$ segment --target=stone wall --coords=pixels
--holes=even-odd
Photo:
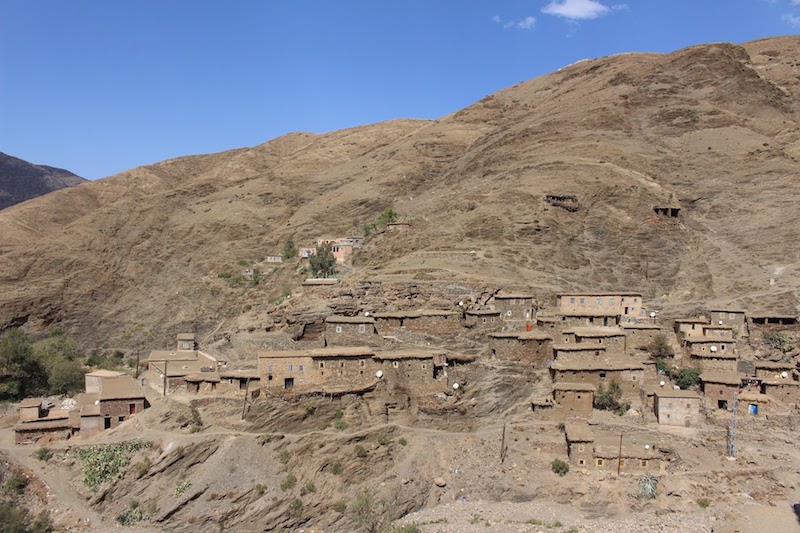
[[[655,409],[658,423],[662,425],[668,425],[684,427],[693,427],[697,425],[701,422],[701,400],[697,398],[671,397],[660,397],[656,394],[655,403]]]
[[[375,325],[370,323],[360,324],[336,323],[327,323],[325,333],[325,346],[377,346],[381,344],[381,338],[377,333]]]

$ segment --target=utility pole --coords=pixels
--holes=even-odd
[[[139,375],[140,352],[137,352],[136,359],[135,378],[136,379],[138,379]]]
[[[168,376],[167,371],[168,361],[164,360],[164,368],[163,389],[163,395],[165,398],[167,394],[168,382]]]
[[[246,381],[246,383],[244,399],[242,410],[241,419],[243,420],[245,419],[247,403],[248,398],[249,388],[250,378],[248,377]]]
[[[735,450],[736,428],[736,419],[738,408],[738,390],[734,391],[732,403],[732,414],[728,429],[727,442],[727,457],[730,459],[735,459]]]
[[[505,442],[506,438],[506,424],[504,421],[501,438],[500,456],[500,460],[501,464],[504,462],[506,450],[506,446]]]
[[[617,473],[618,477],[620,475],[621,467],[621,462],[622,444],[623,436],[624,435],[620,434],[620,438],[618,456],[618,464]]]

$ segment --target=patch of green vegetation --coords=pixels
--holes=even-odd
[[[187,479],[183,479],[176,484],[175,493],[175,497],[180,498],[191,486],[191,482]]]
[[[279,453],[279,462],[284,465],[286,465],[289,461],[291,457],[290,453],[286,448]]]
[[[702,498],[697,500],[697,503],[701,508],[705,509],[711,506],[711,501],[706,498]]]
[[[335,475],[339,475],[343,472],[343,467],[341,463],[337,461],[337,462],[332,465],[331,468],[331,473]]]
[[[45,447],[40,447],[42,448],[37,449],[34,454],[38,460],[46,462],[54,456],[52,451]]]
[[[332,506],[333,510],[337,512],[342,514],[346,511],[347,507],[347,503],[343,500],[339,500],[335,501]]]
[[[317,489],[315,485],[312,481],[308,481],[305,486],[305,491],[308,493],[315,493]]]
[[[342,420],[337,420],[334,424],[334,428],[337,430],[342,431],[348,428],[348,424]]]
[[[299,499],[295,499],[291,502],[290,506],[293,517],[298,517],[302,515],[302,512],[304,507],[303,502]]]
[[[262,496],[265,494],[266,490],[266,486],[262,484],[257,484],[254,489],[257,495]]]
[[[151,466],[151,460],[147,457],[142,461],[136,463],[133,468],[136,478],[139,479],[143,477],[149,470]]]
[[[129,526],[141,521],[145,518],[145,514],[139,506],[138,502],[135,501],[130,503],[129,507],[123,512],[116,516],[116,521],[122,525]]]
[[[3,486],[3,493],[10,496],[20,496],[28,484],[28,479],[21,475],[15,473],[7,478]]]
[[[229,279],[233,276],[232,275],[231,273],[227,271],[222,271],[224,272],[220,272],[217,277],[221,279]]]
[[[281,481],[280,486],[281,490],[285,492],[294,488],[297,483],[297,477],[290,473]]]
[[[594,407],[601,410],[607,410],[614,411],[621,416],[630,409],[630,402],[621,402],[622,391],[618,382],[612,379],[607,390],[601,382],[594,398]]]
[[[298,250],[294,243],[293,236],[290,236],[287,240],[284,246],[282,253],[282,260],[286,261],[298,255]]]
[[[80,448],[76,450],[83,467],[83,481],[94,491],[104,483],[114,483],[123,476],[133,454],[139,451],[150,447],[150,443],[134,440],[116,444],[98,445]]]
[[[794,348],[794,344],[791,337],[787,333],[774,331],[770,331],[765,333],[763,337],[765,342],[770,346],[785,353],[792,351]]]
[[[568,463],[560,459],[554,459],[551,464],[551,468],[553,472],[563,477],[568,473],[570,468]]]
[[[386,446],[391,443],[391,439],[386,435],[383,435],[379,436],[378,441],[379,445],[384,446]]]
[[[32,521],[30,511],[24,506],[18,502],[4,501],[0,501],[0,530],[4,533],[49,533],[55,530],[49,515],[46,511],[42,511]]]
[[[367,457],[367,451],[361,444],[355,446],[355,450],[356,456],[360,458],[364,458]]]
[[[351,518],[353,522],[367,530],[373,530],[377,524],[377,518],[376,513],[374,492],[367,490],[358,496],[351,506]]]
[[[408,442],[405,438],[400,438],[398,441],[398,443],[402,446],[406,446]]]

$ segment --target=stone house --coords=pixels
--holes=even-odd
[[[494,308],[499,311],[503,320],[507,322],[510,321],[532,322],[534,319],[534,312],[533,310],[535,301],[533,295],[518,293],[510,293],[506,294],[494,294]]]
[[[624,397],[630,399],[640,398],[640,390],[644,383],[644,367],[640,362],[610,361],[598,360],[600,361],[590,361],[554,362],[550,368],[551,378],[556,383],[566,382],[573,383],[588,383],[598,387],[602,385],[607,388],[612,381],[616,381],[620,386]]]
[[[769,397],[786,403],[791,406],[796,404],[800,399],[800,382],[788,379],[780,379],[778,380],[763,380],[760,385],[761,393]]]
[[[403,232],[411,228],[411,222],[391,222],[386,225],[386,229],[390,232]]]
[[[726,309],[715,309],[710,311],[710,319],[712,324],[729,326],[733,328],[735,336],[744,337],[748,337],[749,333],[747,325],[746,313],[743,309],[728,308]]]
[[[697,425],[701,420],[701,406],[702,400],[700,395],[694,391],[684,390],[661,389],[655,391],[654,406],[654,410],[659,424],[686,427],[692,427]]]
[[[344,237],[340,238],[321,238],[317,239],[317,246],[323,246],[327,244],[331,244],[331,251],[338,264],[342,264],[347,261],[356,249],[360,248],[363,244],[364,239],[361,237]]]
[[[570,328],[563,331],[561,335],[563,344],[573,342],[581,345],[600,346],[605,347],[607,354],[624,355],[627,351],[627,337],[625,332],[619,328]]]
[[[632,349],[644,349],[652,343],[658,335],[664,335],[664,333],[658,325],[651,323],[624,323],[620,325],[627,336],[627,348]]]
[[[692,351],[689,358],[689,364],[699,368],[704,372],[709,372],[727,374],[737,373],[737,358],[733,353],[729,353],[706,351]]]
[[[219,372],[200,372],[198,373],[190,374],[184,377],[184,381],[188,392],[199,393],[212,393],[223,392],[223,388],[220,384],[221,380]]]
[[[582,416],[591,417],[593,409],[593,402],[596,389],[594,385],[586,383],[579,383],[559,382],[554,384],[553,391],[553,398],[556,405],[561,410],[576,414]]]
[[[708,354],[735,355],[735,341],[731,338],[717,338],[701,336],[702,337],[686,338],[683,341],[683,346],[687,355],[692,356],[696,354],[700,356]]]
[[[523,332],[495,332],[489,334],[489,348],[491,357],[501,360],[527,363],[538,369],[545,369],[552,356],[552,337],[544,333],[533,331]]]
[[[427,390],[440,382],[447,363],[446,352],[426,350],[375,351],[366,347],[329,347],[315,350],[280,352],[263,352],[259,354],[259,369],[260,381],[266,390],[295,389],[302,392],[316,392],[331,393],[364,391],[380,382],[405,384],[412,390]]]
[[[685,339],[703,336],[703,327],[709,323],[707,319],[699,317],[694,317],[692,318],[688,318],[676,319],[674,322],[674,330],[679,340],[683,341]]]
[[[563,331],[566,328],[582,327],[586,328],[609,327],[615,327],[620,325],[620,316],[611,311],[603,310],[588,310],[584,311],[575,311],[557,312],[555,316],[559,319],[560,323],[556,325],[556,328]]]
[[[197,349],[197,345],[195,335],[194,333],[179,333],[176,337],[176,351],[191,351]]]
[[[786,379],[789,380],[793,379],[793,373],[795,368],[795,364],[788,362],[754,361],[753,366],[756,379],[757,378],[776,380]]]
[[[602,345],[593,345],[586,343],[578,344],[554,344],[552,347],[554,361],[558,362],[593,361],[605,360],[606,347]]]
[[[641,293],[631,292],[581,292],[577,293],[564,293],[556,295],[556,306],[560,314],[571,315],[575,313],[581,314],[589,312],[598,312],[617,317],[616,323],[632,323],[647,316]]]
[[[465,312],[465,318],[464,323],[465,327],[471,328],[492,330],[498,328],[502,322],[500,310],[491,309],[470,309]]]
[[[183,385],[185,376],[198,372],[213,372],[218,370],[219,364],[216,358],[197,349],[194,334],[178,334],[176,350],[157,350],[151,351],[147,360],[147,369],[146,378],[148,383],[157,390],[162,391],[165,378],[169,389]]]
[[[552,334],[557,334],[563,327],[561,316],[551,315],[547,315],[539,313],[536,317],[536,328],[542,330],[546,331]]]
[[[58,409],[42,398],[28,398],[21,401],[19,407],[19,420],[14,427],[15,435],[15,443],[18,445],[34,443],[43,440],[62,440],[67,439],[74,433],[72,429],[74,424],[70,417],[70,411],[66,409]]]
[[[770,397],[764,394],[746,391],[739,394],[738,401],[738,414],[759,417],[764,417],[768,414],[768,410],[770,401]]]
[[[606,436],[595,436],[593,456],[595,470],[614,472],[618,470],[623,474],[639,474],[660,471],[664,459],[654,444],[635,444],[623,439],[623,444],[620,451],[619,435],[608,435]]]
[[[586,468],[594,464],[594,435],[590,426],[584,422],[569,422],[564,424],[565,430],[565,435],[567,446],[567,452],[570,464],[575,467]]]
[[[376,346],[380,344],[382,340],[376,328],[376,322],[374,318],[369,316],[340,316],[335,315],[325,318],[325,329],[324,342],[325,346]]]
[[[420,310],[417,316],[404,321],[404,325],[405,331],[410,332],[426,334],[455,334],[460,332],[462,327],[461,322],[461,313],[457,311],[447,310]]]
[[[701,391],[711,408],[732,411],[732,403],[733,395],[741,389],[742,381],[743,376],[733,373],[725,374],[709,372],[700,375],[701,384],[700,382]]]
[[[765,326],[770,325],[798,325],[798,318],[796,315],[780,314],[772,314],[758,313],[750,316],[750,322],[755,325]]]

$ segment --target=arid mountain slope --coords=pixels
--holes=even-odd
[[[66,170],[42,165],[36,165],[0,152],[0,210],[30,199],[40,196],[52,191],[81,184],[86,180]]]
[[[533,286],[543,298],[560,289],[640,289],[655,306],[668,310],[728,301],[754,309],[797,310],[800,218],[796,206],[799,200],[800,37],[790,36],[745,43],[700,45],[668,54],[626,54],[580,62],[489,96],[460,111],[437,120],[398,120],[319,135],[296,132],[255,147],[216,154],[186,157],[138,168],[74,189],[63,190],[0,212],[0,325],[61,323],[92,339],[107,339],[119,346],[166,338],[180,326],[209,331],[240,315],[245,304],[259,306],[283,284],[297,282],[288,265],[254,289],[230,289],[216,274],[236,268],[239,259],[255,260],[277,252],[290,234],[301,244],[320,236],[350,233],[388,207],[415,217],[413,232],[371,235],[345,280],[420,280]],[[577,194],[580,209],[571,211],[546,203],[544,194]],[[678,220],[656,216],[652,208],[678,201],[682,209]],[[477,251],[475,260],[424,253],[448,250]]]

